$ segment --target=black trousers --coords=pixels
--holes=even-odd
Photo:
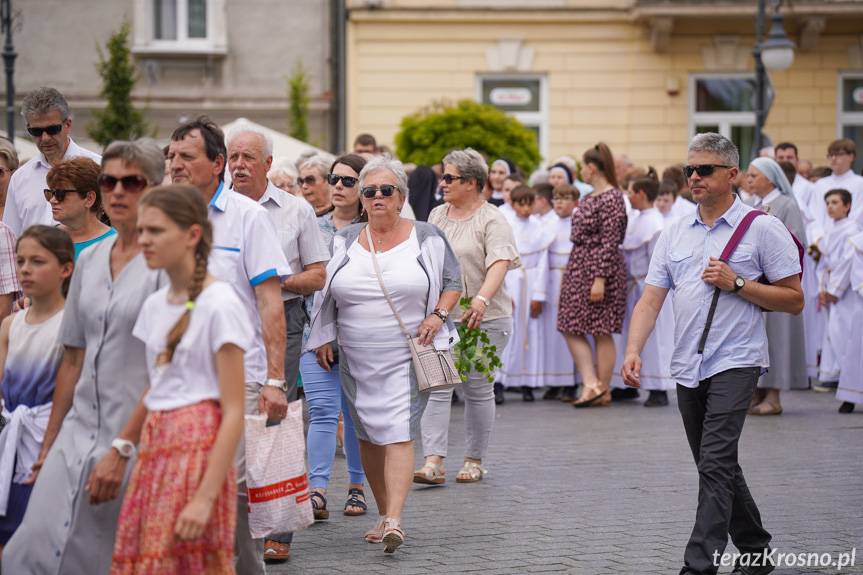
[[[695,525],[685,551],[683,573],[693,573],[701,575],[716,575],[718,568],[716,558],[721,556],[727,545],[729,534],[735,546],[743,552],[767,549],[771,536],[762,526],[760,514],[748,488],[738,461],[738,444],[744,423],[760,374],[759,366],[726,370],[700,382],[696,389],[677,385],[678,404],[691,450],[699,472],[699,491]]]

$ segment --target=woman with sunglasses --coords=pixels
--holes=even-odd
[[[483,328],[501,358],[512,331],[512,300],[504,282],[507,271],[522,266],[512,229],[502,211],[482,199],[481,193],[488,175],[488,167],[481,155],[473,149],[451,151],[443,158],[441,184],[445,204],[433,209],[428,220],[443,231],[451,244],[463,273],[463,297],[472,299],[466,312],[457,311],[456,322],[467,322],[467,328]],[[456,476],[456,482],[469,483],[481,480],[485,471],[482,465],[487,449],[495,414],[494,386],[485,375],[474,370],[468,372],[459,393],[465,400],[465,430],[466,448],[463,466]],[[425,465],[414,475],[414,483],[441,484],[445,482],[443,460],[447,455],[452,390],[432,392],[422,423],[422,436]]]
[[[330,193],[327,178],[333,160],[332,156],[318,153],[310,157],[300,164],[300,174],[295,182],[301,194],[313,207],[317,216],[321,216],[332,210],[333,206],[329,198]]]
[[[412,481],[415,440],[428,395],[420,393],[408,343],[381,286],[382,281],[407,330],[424,344],[447,350],[458,337],[454,326],[447,317],[461,293],[461,271],[443,233],[433,225],[403,218],[400,214],[408,193],[407,177],[401,162],[388,156],[373,157],[358,175],[362,205],[369,218],[368,224],[357,223],[341,229],[333,239],[333,257],[327,267],[327,286],[316,295],[308,347],[315,350],[319,366],[330,371],[335,360],[331,342],[338,339],[342,383],[359,442],[360,455],[378,510],[377,522],[365,535],[366,541],[385,544],[384,552],[391,553],[405,541],[400,519]],[[378,280],[376,262],[383,280]]]
[[[117,233],[114,229],[104,224],[100,219],[103,212],[102,199],[99,187],[100,166],[89,158],[79,157],[62,162],[50,170],[45,178],[49,187],[44,191],[46,200],[50,203],[54,220],[60,222],[60,228],[68,233],[74,244],[76,262],[81,251]]]
[[[343,446],[346,458],[349,477],[348,499],[344,509],[344,515],[364,515],[367,508],[363,489],[364,477],[357,438],[339,375],[339,355],[337,346],[332,346],[334,358],[328,371],[318,364],[313,350],[305,352],[300,360],[300,370],[305,395],[309,408],[310,422],[307,441],[308,445],[309,478],[313,511],[316,519],[329,519],[326,492],[336,451],[338,422],[340,411],[344,417],[344,435]],[[335,208],[317,219],[326,244],[332,249],[333,236],[347,225],[368,220],[361,215],[362,209],[358,192],[358,176],[367,161],[357,155],[346,155],[337,159],[331,168],[328,177],[330,200]],[[310,313],[313,305],[313,297],[307,297],[306,304]],[[309,328],[307,324],[304,335],[304,342],[308,339]]]
[[[3,571],[11,573],[74,573],[86,566],[88,574],[101,575],[109,573],[120,508],[130,461],[134,465],[135,444],[118,438],[148,384],[144,344],[132,336],[132,329],[145,299],[167,281],[159,271],[149,269],[137,241],[138,201],[149,186],[162,180],[165,158],[154,142],[113,142],[104,152],[99,183],[106,212],[118,233],[84,251],[75,267],[58,340],[65,348],[54,391],[53,405],[44,441],[30,481],[36,481],[22,524],[3,552]]]
[[[607,145],[601,142],[584,153],[582,160],[582,179],[593,187],[593,191],[582,198],[578,209],[572,216],[572,236],[573,246],[561,286],[558,320],[558,330],[562,332],[583,381],[583,392],[574,404],[576,408],[610,405],[611,400],[609,389],[615,363],[616,352],[612,334],[621,333],[626,305],[626,268],[624,256],[620,246],[624,240],[627,224],[625,203],[617,182],[613,156]],[[585,335],[592,335],[595,341],[596,357],[590,344]]]

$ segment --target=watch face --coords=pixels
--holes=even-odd
[[[120,450],[121,455],[125,456],[126,457],[130,457],[132,453],[132,446],[128,444],[123,444]]]

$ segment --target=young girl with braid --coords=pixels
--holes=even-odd
[[[194,188],[176,185],[154,188],[140,200],[138,223],[139,241],[149,268],[165,270],[171,284],[150,295],[142,308],[132,334],[145,343],[150,385],[118,440],[132,450],[140,437],[140,450],[122,506],[113,557],[111,574],[137,574],[234,573],[233,559],[236,513],[236,492],[233,459],[243,429],[243,353],[252,342],[253,332],[232,287],[207,274],[207,264],[212,244],[212,230],[203,198]]]

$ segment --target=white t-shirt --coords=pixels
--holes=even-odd
[[[221,396],[214,355],[226,344],[233,344],[245,351],[253,345],[254,331],[239,297],[229,283],[215,282],[203,290],[196,300],[189,324],[174,353],[172,362],[157,367],[158,357],[165,348],[168,333],[186,310],[186,305],[170,305],[167,299],[168,285],[151,294],[144,302],[131,335],[145,343],[150,389],[144,398],[144,403],[149,411],[166,411],[188,406],[207,400],[219,400]]]

